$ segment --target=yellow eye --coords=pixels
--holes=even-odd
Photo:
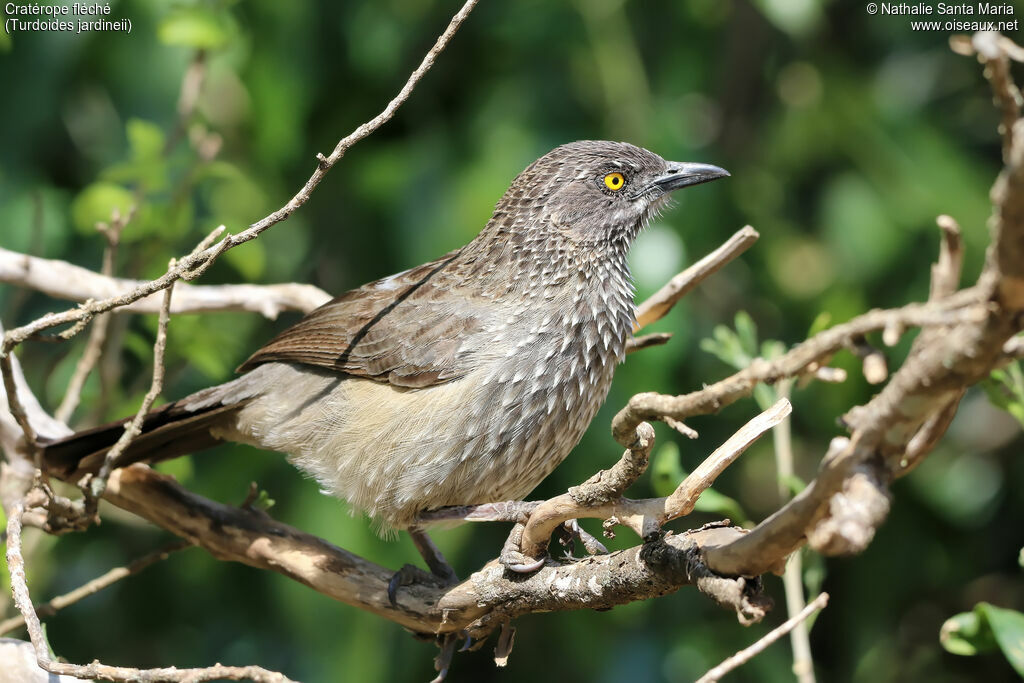
[[[607,188],[613,191],[619,191],[624,185],[625,179],[622,173],[614,172],[604,176],[604,183]]]

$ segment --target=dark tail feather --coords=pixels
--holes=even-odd
[[[121,455],[115,465],[119,467],[142,461],[153,463],[211,447],[222,442],[210,433],[211,428],[245,405],[245,401],[228,404],[217,403],[197,406],[192,397],[162,406],[145,415],[142,431]],[[123,434],[128,418],[79,432],[60,439],[42,443],[44,460],[48,469],[65,477],[76,479],[88,472],[94,473],[98,471],[107,452]]]

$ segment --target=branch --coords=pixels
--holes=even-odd
[[[128,565],[114,568],[67,593],[35,606],[36,614],[40,617],[48,617],[69,606],[106,588],[123,579],[136,574],[158,562],[167,559],[171,554],[193,546],[189,542],[179,540],[168,544],[135,560]],[[0,622],[0,636],[25,625],[25,616],[17,616]]]
[[[330,295],[315,286],[295,283],[264,285],[241,284],[211,285],[194,285],[182,283],[177,286],[171,314],[229,311],[245,311],[254,312],[274,320],[282,311],[295,310],[307,313],[330,299]],[[55,298],[80,302],[125,297],[143,285],[143,281],[106,276],[64,261],[39,258],[0,248],[0,282],[34,289]],[[155,293],[117,308],[114,312],[158,313],[160,305],[160,298]]]
[[[676,420],[716,412],[751,393],[759,382],[770,384],[785,378],[801,375],[813,364],[870,332],[888,328],[943,326],[963,322],[979,322],[985,319],[987,309],[981,292],[969,288],[940,301],[925,304],[915,303],[898,309],[870,311],[848,322],[823,331],[771,362],[758,358],[747,368],[703,389],[682,396],[670,396],[653,393],[636,394],[612,421],[613,437],[624,446],[632,440],[636,427],[645,420],[660,420],[666,415]]]
[[[401,588],[393,606],[386,593],[395,572],[275,520],[259,510],[238,508],[211,501],[184,489],[170,477],[138,464],[112,472],[105,495],[105,499],[203,548],[220,560],[234,561],[283,574],[331,598],[384,617],[414,631],[441,634],[470,629],[475,638],[486,634],[500,616],[507,619],[526,613],[608,607],[668,593],[695,581],[720,602],[750,619],[761,618],[767,609],[753,584],[742,580],[720,578],[705,569],[699,558],[698,547],[734,539],[742,531],[727,527],[674,536],[608,555],[597,555],[562,565],[552,562],[530,577],[511,576],[494,560],[459,585],[447,588],[431,583],[415,583]]]
[[[609,519],[630,528],[645,540],[655,537],[665,523],[691,513],[701,494],[712,485],[719,475],[761,436],[788,416],[791,411],[790,401],[783,399],[750,421],[712,453],[708,458],[680,483],[675,491],[667,497],[637,500],[622,497],[623,492],[646,470],[649,453],[654,441],[654,433],[650,425],[643,423],[636,430],[637,440],[610,470],[599,472],[582,485],[572,488],[569,492],[543,502],[531,511],[523,532],[521,546],[523,554],[532,558],[542,557],[551,535],[558,526],[570,519],[587,518]]]
[[[720,247],[672,278],[667,284],[638,306],[636,323],[634,327],[634,333],[665,316],[677,302],[699,284],[745,251],[757,241],[759,233],[749,225],[737,232]]]
[[[85,348],[77,363],[62,400],[54,414],[55,418],[67,424],[78,405],[84,384],[100,357],[103,345],[106,339],[110,313],[98,317],[91,331]],[[101,274],[107,278],[114,275],[116,257],[122,231],[132,219],[136,210],[134,203],[126,215],[122,216],[115,207],[110,224],[98,223],[96,227],[103,234],[107,243],[103,256]]]
[[[199,276],[225,251],[256,238],[266,230],[289,217],[306,202],[327,173],[353,145],[371,134],[392,118],[400,106],[405,103],[418,83],[433,65],[436,58],[447,45],[479,0],[467,0],[397,94],[379,114],[339,141],[329,156],[317,155],[318,165],[304,185],[285,205],[256,222],[238,234],[228,234],[214,246],[213,242],[223,231],[223,227],[218,228],[189,255],[167,270],[163,276],[142,284],[126,294],[84,303],[78,308],[47,315],[29,324],[8,332],[0,349],[0,361],[12,349],[26,339],[45,330],[62,324],[75,323],[72,333],[81,325],[89,322],[95,315],[133,303],[166,288],[179,279],[191,280]]]
[[[728,673],[749,661],[762,652],[769,646],[784,636],[810,617],[815,612],[823,608],[827,605],[829,597],[828,593],[822,593],[807,605],[799,613],[768,633],[754,644],[736,653],[706,673],[695,683],[715,683]]]
[[[22,514],[25,509],[24,502],[20,502],[8,510],[6,557],[15,603],[23,616],[39,667],[50,673],[86,679],[100,678],[118,681],[136,681],[143,683],[162,681],[184,681],[193,682],[223,679],[237,680],[248,679],[263,683],[292,683],[290,679],[281,674],[255,666],[234,667],[219,665],[205,668],[189,669],[180,669],[173,667],[154,669],[141,669],[104,665],[95,660],[92,664],[80,665],[55,661],[51,658],[47,641],[29,593],[21,548]]]

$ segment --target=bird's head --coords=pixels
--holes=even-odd
[[[579,141],[560,146],[535,161],[516,178],[497,207],[496,216],[531,216],[540,221],[533,226],[520,226],[529,229],[538,225],[553,226],[576,243],[628,245],[640,230],[666,203],[673,190],[710,181],[730,175],[724,169],[707,164],[667,161],[655,153],[627,143],[603,141]]]

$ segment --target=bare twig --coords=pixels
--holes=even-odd
[[[78,361],[62,400],[54,414],[55,419],[65,423],[69,421],[79,403],[81,392],[86,380],[99,359],[106,338],[110,313],[97,316],[89,336],[86,347]],[[101,223],[96,226],[107,241],[101,268],[101,275],[108,278],[114,276],[115,264],[121,233],[133,218],[137,205],[133,204],[126,215],[122,216],[116,208],[109,224]]]
[[[942,233],[942,238],[938,260],[932,267],[929,300],[935,300],[954,293],[959,287],[962,268],[963,254],[963,245],[960,226],[950,215],[940,215],[936,221]]]
[[[1022,102],[1021,94],[1014,82],[1010,73],[1008,59],[1004,46],[1009,40],[992,31],[983,31],[973,34],[972,45],[980,60],[985,66],[985,75],[992,87],[994,96],[1002,115],[999,131],[1003,137],[1003,157],[1005,162],[1009,162],[1011,150],[1014,142],[1013,126],[1020,117]]]
[[[193,546],[190,542],[179,540],[170,543],[133,561],[127,565],[114,568],[65,594],[56,597],[46,602],[35,606],[36,614],[41,618],[52,616],[62,609],[98,592],[123,579],[136,574],[158,562],[167,559],[171,554]],[[0,622],[0,636],[25,625],[25,616],[17,616]]]
[[[195,53],[187,68],[182,80],[177,107],[178,117],[172,132],[168,137],[164,146],[164,155],[172,151],[185,134],[190,119],[195,110],[207,71],[207,56],[205,50],[199,49]]]
[[[255,666],[236,667],[217,665],[211,667],[191,669],[180,669],[173,667],[154,669],[142,669],[104,665],[97,661],[82,665],[55,661],[51,658],[48,645],[38,616],[32,603],[27,584],[21,546],[22,514],[25,509],[24,502],[19,502],[8,511],[6,556],[15,603],[22,615],[31,640],[39,667],[50,673],[86,679],[100,678],[113,681],[152,683],[159,681],[186,681],[190,682],[211,681],[220,679],[241,680],[247,679],[263,683],[292,683],[285,675]]]
[[[639,337],[632,337],[627,340],[626,347],[626,354],[630,354],[643,349],[666,344],[672,337],[672,333],[650,333],[652,334],[643,335]]]
[[[653,430],[644,422],[638,429],[636,442],[610,470],[600,472],[569,492],[542,502],[529,513],[520,544],[523,554],[531,558],[542,556],[552,532],[561,524],[570,519],[583,518],[615,519],[615,523],[627,526],[644,539],[652,538],[665,523],[691,513],[700,495],[712,485],[719,475],[762,435],[789,415],[792,409],[788,400],[782,399],[770,408],[751,420],[720,446],[680,483],[675,491],[667,497],[637,500],[621,497],[626,489],[643,473],[647,463],[647,455],[653,445]]]
[[[914,326],[950,325],[961,322],[979,322],[986,317],[988,310],[979,291],[968,289],[939,301],[922,304],[911,304],[899,309],[871,311],[843,324],[832,327],[814,336],[773,361],[757,359],[747,368],[727,378],[698,391],[679,396],[645,393],[634,395],[613,420],[613,435],[620,444],[627,445],[632,439],[636,425],[645,420],[661,420],[665,415],[681,421],[696,415],[716,412],[739,399],[748,396],[759,382],[772,383],[804,373],[810,365],[869,332],[897,324],[901,327]]]
[[[860,336],[850,340],[848,347],[862,362],[862,369],[865,379],[872,384],[880,384],[888,378],[888,369],[886,357],[882,351],[869,344],[864,337]]]
[[[178,282],[171,310],[172,314],[226,311],[251,311],[273,320],[283,311],[294,310],[308,312],[328,301],[331,295],[312,285],[295,283],[264,285],[245,284],[199,285]],[[121,297],[132,292],[143,285],[143,281],[120,278],[110,278],[64,261],[39,258],[0,248],[0,282],[31,288],[56,298],[81,302]],[[158,313],[161,300],[156,293],[114,309],[114,313]]]
[[[407,101],[416,86],[433,65],[437,57],[447,46],[451,39],[476,5],[479,0],[467,0],[397,94],[377,116],[356,128],[352,133],[339,141],[329,156],[318,155],[318,166],[303,186],[285,205],[254,223],[238,234],[228,235],[214,246],[209,238],[202,243],[202,249],[195,250],[158,278],[143,284],[126,294],[101,300],[87,302],[75,309],[49,314],[29,324],[6,333],[0,357],[26,339],[47,329],[63,324],[74,323],[75,327],[68,331],[74,333],[83,322],[87,322],[100,313],[130,304],[164,289],[179,279],[191,280],[199,276],[225,251],[256,238],[269,228],[286,219],[307,202],[312,192],[320,183],[325,175],[353,145],[370,135],[393,117],[398,108]],[[218,237],[223,230],[221,226],[210,237]]]
[[[90,491],[92,496],[97,499],[101,497],[111,470],[119,457],[141,432],[146,414],[150,411],[155,400],[162,390],[165,371],[164,359],[166,350],[167,330],[170,317],[170,307],[174,288],[172,283],[164,292],[163,302],[159,317],[157,334],[153,349],[154,356],[151,385],[132,420],[126,424],[124,431],[118,440],[105,455],[103,463],[96,477],[90,481]]]
[[[634,327],[635,332],[663,317],[678,301],[701,282],[706,279],[748,249],[759,237],[759,233],[749,225],[738,231],[720,247],[674,277],[658,291],[638,306],[636,323]]]
[[[698,679],[697,683],[715,683],[728,673],[749,661],[801,623],[805,621],[815,612],[823,608],[827,605],[829,597],[827,593],[822,593],[807,605],[802,611],[771,631],[755,643],[731,656]]]
[[[1020,336],[1016,336],[1008,340],[1003,347],[1003,352],[1007,357],[1012,359],[1017,358],[1024,358],[1024,337]]]

